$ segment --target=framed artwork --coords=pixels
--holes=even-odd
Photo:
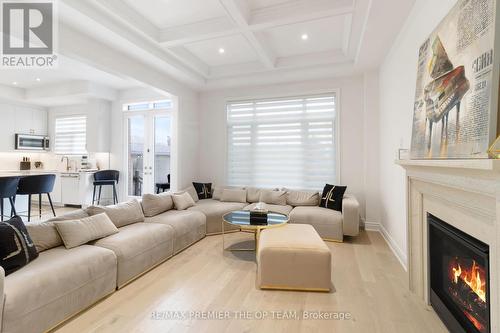
[[[500,75],[500,57],[496,54],[500,49],[499,7],[494,0],[459,0],[450,12],[420,47],[419,51],[410,158],[415,159],[447,159],[488,158],[488,149],[499,134],[498,100]]]

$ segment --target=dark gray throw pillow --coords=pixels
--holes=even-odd
[[[19,216],[16,216],[6,222],[0,222],[0,265],[4,268],[6,275],[7,275],[19,269],[38,257],[38,253],[34,244],[22,220]]]
[[[320,206],[326,208],[336,210],[342,212],[342,203],[343,197],[347,187],[345,186],[338,186],[326,184],[323,191],[321,198]]]
[[[194,187],[195,188],[199,199],[207,199],[212,198],[212,193],[211,188],[212,184],[210,183],[202,183],[194,182],[192,183]]]

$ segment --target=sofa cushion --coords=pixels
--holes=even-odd
[[[127,225],[144,221],[144,214],[140,203],[135,198],[133,200],[126,202],[110,206],[91,206],[87,208],[87,213],[92,216],[102,213],[106,213],[113,223],[119,228]]]
[[[289,215],[290,223],[309,224],[313,226],[322,238],[327,239],[342,241],[343,237],[343,233],[342,224],[343,218],[341,213],[335,210],[314,206],[299,206],[294,208]]]
[[[116,257],[112,251],[98,247],[87,245],[83,245],[72,249],[67,249],[61,246],[47,250],[41,253],[38,259],[5,278],[5,290],[6,294],[2,329],[2,333],[31,333],[47,331],[54,326],[114,291],[116,287],[116,272],[117,266]]]
[[[84,209],[79,209],[50,219],[44,222],[31,222],[26,225],[26,227],[35,245],[38,252],[40,252],[56,247],[63,245],[63,242],[53,222],[60,221],[74,220],[89,217],[89,215]]]
[[[246,203],[230,202],[221,202],[217,200],[211,199],[199,200],[196,205],[187,209],[189,210],[198,211],[203,213],[206,217],[206,230],[207,234],[221,233],[222,229],[222,216],[232,211],[239,210],[243,209],[247,204]],[[224,230],[235,230],[240,228],[228,226]]]
[[[141,203],[145,217],[151,217],[160,214],[173,208],[173,202],[172,197],[170,193],[162,193],[158,194],[144,194],[142,197],[142,201]]]
[[[246,203],[246,190],[244,189],[224,189],[222,193],[220,201],[223,202],[233,202]]]
[[[124,285],[132,279],[165,260],[173,255],[173,247],[174,231],[172,227],[160,224],[148,223],[137,223],[125,226],[119,229],[119,233],[98,240],[90,244],[112,250],[115,254],[118,261],[117,286],[120,287]]]
[[[221,200],[222,194],[225,188],[226,189],[245,189],[241,187],[231,186],[214,186],[213,188],[212,195],[212,199],[219,200]]]
[[[263,202],[267,204],[282,205],[286,205],[286,199],[287,193],[284,191],[262,190],[260,193],[259,201]]]
[[[199,199],[197,192],[193,185],[191,185],[186,188],[181,190],[181,191],[174,193],[177,194],[181,194],[185,192],[186,192],[190,195],[194,202],[197,202]]]
[[[268,189],[252,187],[248,187],[247,190],[247,202],[250,203],[255,203],[260,201],[260,195],[262,191],[267,190],[274,191],[278,189]]]
[[[65,247],[69,249],[89,242],[101,238],[117,233],[118,230],[105,213],[103,213],[78,220],[54,222],[58,232],[63,240]]]
[[[38,253],[20,216],[14,216],[14,217],[4,222],[5,221],[0,222],[0,265],[5,271],[6,276],[26,265],[38,257]]]
[[[175,209],[178,210],[184,210],[195,205],[195,202],[192,197],[188,192],[183,192],[179,194],[173,194],[172,198],[174,203]]]
[[[145,223],[157,223],[167,225],[172,227],[174,231],[174,251],[176,254],[195,242],[205,237],[206,231],[206,218],[204,214],[200,212],[191,210],[171,210],[152,217],[146,218]]]
[[[315,191],[307,191],[291,190],[287,190],[287,194],[286,198],[287,204],[295,207],[298,206],[318,206],[320,201],[319,192]]]
[[[269,204],[265,204],[265,207],[268,211],[282,214],[287,215],[292,211],[293,207],[288,205],[279,205]],[[244,207],[244,210],[253,210],[257,204],[258,203],[254,203]]]

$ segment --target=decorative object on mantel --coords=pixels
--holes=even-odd
[[[411,159],[435,159],[458,158],[464,159],[479,158],[488,158],[488,148],[496,137],[498,132],[498,102],[500,58],[495,56],[495,30],[500,31],[500,20],[496,16],[495,0],[481,0],[477,1],[459,0],[449,13],[432,33],[420,48],[419,54],[413,122],[411,153]]]
[[[489,157],[493,159],[500,159],[500,136],[497,137],[497,138],[490,147],[488,151]]]
[[[409,151],[410,150],[401,148],[399,149],[398,150],[398,160],[405,160],[409,159]]]

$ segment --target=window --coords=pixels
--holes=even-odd
[[[334,93],[325,95],[233,102],[227,103],[228,161],[228,185],[249,185],[263,187],[285,187],[317,190],[323,187],[326,182],[336,184],[337,167],[336,118],[336,98]]]
[[[57,117],[55,123],[55,141],[54,150],[56,154],[86,154],[86,116],[70,116],[66,117]]]
[[[171,109],[172,107],[172,101],[170,100],[161,100],[157,101],[145,102],[136,103],[124,104],[123,107],[123,111],[139,111],[154,110]]]

